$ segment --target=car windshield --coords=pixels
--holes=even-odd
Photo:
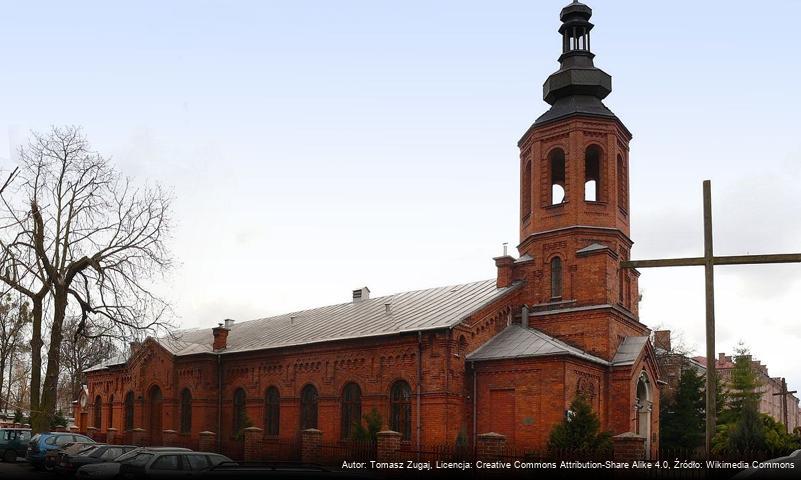
[[[81,448],[79,448],[76,454],[77,455],[89,455],[99,448],[98,446],[92,445],[90,446],[85,446]]]
[[[119,463],[124,463],[130,465],[138,467],[145,466],[148,462],[154,455],[149,453],[141,453],[134,455],[136,456]]]
[[[119,447],[109,447],[103,451],[99,451],[103,449],[93,453],[92,456],[97,458],[101,458],[105,460],[109,460],[114,459],[120,456],[125,450]]]
[[[128,452],[119,456],[119,457],[114,460],[117,462],[121,462],[121,463],[134,457],[139,453],[140,453],[138,449],[134,449],[134,450]]]

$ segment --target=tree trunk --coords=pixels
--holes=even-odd
[[[31,422],[33,433],[37,433],[49,430],[49,419],[43,422],[39,419],[44,416],[41,414],[40,405],[41,367],[42,364],[41,351],[43,344],[41,336],[43,313],[43,298],[32,298],[32,335],[30,343],[31,347],[31,365],[30,388],[30,402]]]
[[[8,396],[10,396],[10,385],[5,397],[3,396],[5,375],[6,361],[6,356],[4,351],[0,356],[0,406],[7,410],[8,406]]]
[[[63,338],[63,324],[65,316],[68,298],[66,286],[56,284],[54,287],[54,305],[53,318],[50,335],[50,344],[48,350],[48,356],[47,367],[41,393],[40,410],[44,418],[42,425],[49,427],[55,412],[56,404],[60,361],[61,345]]]

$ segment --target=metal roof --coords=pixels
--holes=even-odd
[[[588,253],[596,251],[605,250],[609,249],[608,245],[604,245],[599,243],[593,243],[583,248],[576,251],[576,253]]]
[[[233,324],[227,337],[227,348],[217,353],[222,354],[296,346],[313,343],[343,340],[453,327],[476,311],[517,289],[522,283],[517,283],[505,288],[496,288],[496,279],[407,292],[295,312]],[[213,337],[211,328],[178,331],[156,340],[174,355],[178,356],[212,352]],[[84,371],[95,371],[111,366],[125,363],[125,358],[115,358]]]
[[[631,365],[639,358],[640,354],[647,344],[649,337],[647,336],[627,336],[619,347],[611,363],[614,366]]]
[[[477,310],[518,288],[519,284],[503,288],[496,288],[496,279],[414,291],[306,310],[234,324],[227,338],[227,348],[221,353],[228,353],[284,347],[320,342],[332,341],[453,327]],[[211,329],[185,332],[179,339],[183,342],[212,345]]]
[[[564,342],[549,336],[538,330],[531,328],[525,328],[519,325],[511,325],[467,356],[466,361],[481,361],[516,358],[561,355],[568,355],[604,365],[609,365],[608,361],[589,354]]]

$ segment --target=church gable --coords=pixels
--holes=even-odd
[[[142,391],[156,385],[166,390],[171,390],[174,378],[174,358],[172,354],[153,338],[148,338],[134,350],[125,367],[130,378],[133,388],[138,391]]]

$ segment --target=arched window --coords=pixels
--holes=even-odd
[[[350,438],[355,426],[361,422],[361,391],[359,386],[355,383],[349,383],[344,387],[341,405],[341,438],[345,439]]]
[[[551,261],[551,295],[552,299],[561,298],[562,296],[562,261],[560,257],[553,257]]]
[[[128,392],[125,397],[124,402],[124,424],[125,430],[132,430],[134,422],[134,392]]]
[[[108,406],[108,413],[107,428],[109,428],[114,427],[113,420],[113,411],[114,395],[112,394],[109,399]]]
[[[563,203],[566,199],[566,191],[565,187],[566,181],[565,153],[560,149],[555,149],[549,156],[549,162],[551,186],[551,195],[550,204],[555,205]]]
[[[617,155],[617,165],[618,203],[619,209],[625,213],[628,209],[628,187],[627,185],[628,175],[626,163],[622,155]]]
[[[313,385],[309,384],[304,387],[301,392],[301,430],[317,428],[318,412],[318,394],[317,390]]]
[[[401,380],[394,383],[391,388],[390,397],[391,408],[390,421],[390,428],[395,431],[401,433],[403,440],[410,440],[411,436],[411,388],[407,382]]]
[[[532,167],[530,159],[526,164],[522,173],[521,190],[521,218],[524,219],[528,218],[531,213],[531,200],[533,192],[531,187],[532,183]]]
[[[180,402],[180,433],[190,433],[192,426],[192,395],[188,388],[184,388],[181,393]]]
[[[238,388],[235,392],[233,398],[233,435],[237,436],[241,430],[245,428],[246,418],[245,406],[246,400],[246,394],[243,388]]]
[[[264,417],[265,433],[268,435],[279,435],[280,415],[280,397],[278,389],[274,386],[272,386],[267,389],[265,395],[265,419]]]
[[[102,409],[102,401],[99,395],[95,398],[93,409],[94,420],[93,418],[93,426],[98,429],[102,428],[101,427]]]
[[[585,201],[600,201],[600,191],[601,154],[600,147],[593,145],[588,147],[585,153]]]

